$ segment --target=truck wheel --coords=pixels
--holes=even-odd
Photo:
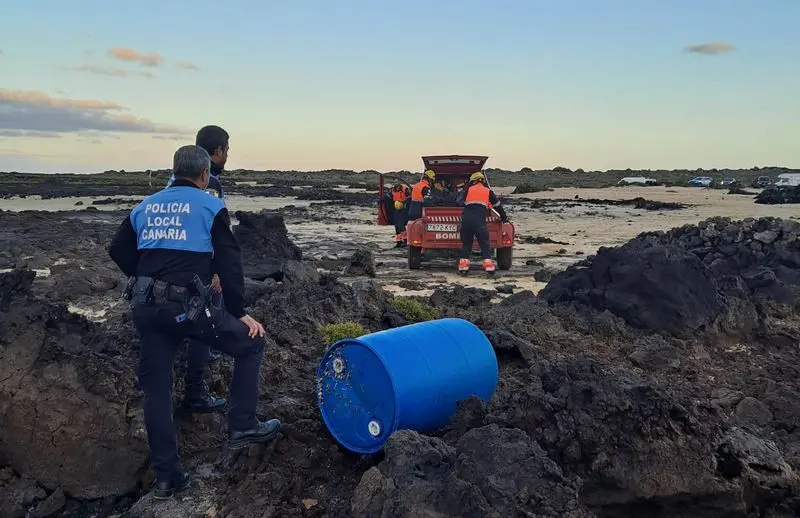
[[[500,270],[510,270],[512,265],[513,251],[513,247],[509,247],[505,248],[498,248],[496,256],[497,260],[497,268]]]
[[[408,245],[408,266],[410,270],[419,269],[421,265],[421,248]]]

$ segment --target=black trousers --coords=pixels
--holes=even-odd
[[[481,254],[483,259],[491,259],[491,247],[486,219],[486,208],[480,205],[466,206],[462,215],[460,234],[462,244],[461,255],[461,259],[468,259],[471,255],[473,243],[476,237],[480,246]]]
[[[394,225],[396,234],[400,234],[405,231],[405,228],[408,221],[408,210],[404,208],[404,209],[394,211]]]
[[[138,368],[138,383],[144,394],[144,417],[150,451],[150,458],[158,481],[169,481],[182,471],[178,450],[177,435],[173,420],[172,375],[175,356],[184,339],[198,340],[214,347],[236,359],[230,387],[228,423],[229,430],[244,430],[256,426],[256,407],[258,399],[260,366],[264,351],[265,342],[263,338],[249,338],[247,327],[228,312],[215,313],[216,334],[202,315],[198,323],[193,323],[187,320],[180,321],[184,311],[181,303],[170,303],[163,304],[135,304],[133,312],[135,325],[141,336],[140,358]]]
[[[204,383],[204,376],[205,370],[209,362],[211,347],[208,342],[195,338],[187,338],[187,354],[186,371],[184,380],[185,384],[185,399],[191,401],[201,401],[208,395]],[[212,295],[211,304],[220,312],[224,311],[224,301],[222,293]]]
[[[408,221],[414,220],[418,219],[422,217],[424,202],[419,202],[411,201],[410,204],[408,216]]]

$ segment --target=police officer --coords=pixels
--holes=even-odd
[[[430,199],[431,193],[431,186],[435,179],[435,172],[431,170],[426,170],[421,180],[412,186],[411,195],[411,201],[409,209],[409,220],[415,220],[421,218],[425,201]]]
[[[220,352],[197,340],[189,340],[187,351],[187,362],[185,376],[185,391],[187,395],[182,405],[182,409],[186,412],[195,413],[206,413],[215,411],[224,407],[227,401],[223,398],[215,397],[208,394],[203,380],[205,369],[209,362],[214,362],[220,359]],[[209,183],[206,190],[209,194],[224,200],[224,191],[219,177],[222,173],[228,158],[230,136],[227,131],[217,125],[207,125],[198,131],[195,144],[205,150],[211,158],[211,163]],[[215,306],[222,307],[224,303],[219,277],[215,274],[212,279],[212,286],[214,293],[212,302]],[[173,175],[166,184],[168,188],[175,179]]]
[[[395,239],[396,243],[395,247],[400,248],[406,244],[406,235],[405,228],[408,221],[408,212],[410,191],[404,184],[398,183],[393,186],[392,192],[393,212],[393,221],[396,233]]]
[[[458,266],[459,274],[466,275],[470,267],[470,257],[474,240],[478,240],[482,254],[484,270],[489,274],[494,274],[495,266],[491,258],[491,247],[486,219],[487,214],[492,207],[497,211],[503,222],[507,221],[507,216],[497,196],[486,184],[485,175],[481,172],[476,172],[470,176],[469,185],[466,189],[464,202],[465,206],[462,215],[460,234],[462,244],[461,257]]]
[[[173,171],[175,179],[171,186],[144,199],[121,224],[109,248],[111,258],[125,274],[136,279],[132,289],[133,321],[141,337],[138,379],[144,394],[144,416],[150,450],[150,457],[156,476],[155,498],[168,498],[189,485],[189,475],[183,471],[178,452],[177,436],[173,421],[172,388],[172,367],[177,350],[185,337],[211,343],[235,359],[234,373],[231,381],[228,420],[229,448],[236,449],[275,438],[280,428],[278,420],[259,421],[256,416],[260,367],[265,345],[263,326],[245,312],[243,299],[244,283],[240,248],[230,229],[229,215],[222,201],[204,192],[209,182],[210,157],[202,147],[191,145],[179,148],[174,157]],[[192,302],[197,300],[193,280],[197,275],[203,284],[209,284],[213,273],[218,273],[226,295],[226,311],[215,311],[209,319],[203,311],[193,320]]]
[[[211,163],[209,183],[206,188],[207,192],[221,199],[224,199],[224,191],[219,177],[224,171],[224,167],[228,158],[230,137],[227,131],[220,127],[215,125],[208,125],[200,129],[197,134],[195,144],[205,150],[211,158]],[[174,175],[169,179],[167,186],[171,185],[175,178]]]

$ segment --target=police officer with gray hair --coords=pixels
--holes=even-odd
[[[126,291],[133,306],[133,320],[141,338],[138,380],[144,395],[144,416],[150,450],[150,459],[156,475],[155,498],[167,498],[189,486],[189,474],[184,471],[179,457],[177,435],[173,420],[172,381],[173,363],[178,349],[186,338],[207,342],[235,359],[228,414],[228,444],[231,449],[240,449],[250,444],[270,441],[277,436],[281,424],[274,419],[263,422],[256,417],[260,368],[265,346],[263,326],[244,311],[244,282],[240,248],[230,229],[230,218],[223,202],[205,192],[209,181],[210,157],[204,149],[193,144],[179,148],[174,156],[173,171],[176,180],[168,187],[144,199],[121,224],[109,248],[110,257],[131,280]],[[225,309],[211,312],[207,304],[212,276],[217,273],[225,290]]]

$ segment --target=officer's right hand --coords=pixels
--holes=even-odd
[[[263,326],[249,315],[246,315],[238,319],[248,327],[248,335],[251,339],[257,336],[262,337],[266,334],[265,333]]]
[[[211,284],[211,288],[214,294],[218,294],[222,291],[221,284],[218,274],[214,274],[212,280]]]

